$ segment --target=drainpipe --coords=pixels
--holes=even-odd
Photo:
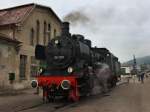
[[[16,30],[16,25],[13,25],[13,23],[10,27],[12,31],[12,39],[15,40],[15,35],[16,33],[15,28]]]

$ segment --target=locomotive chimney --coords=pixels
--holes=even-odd
[[[71,35],[69,31],[69,22],[63,22],[62,25],[62,35],[65,36],[70,36]]]

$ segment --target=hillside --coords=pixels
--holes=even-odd
[[[138,65],[145,64],[150,64],[150,56],[146,56],[144,57],[136,58],[137,63]],[[121,65],[133,65],[133,60],[130,60],[126,62]]]

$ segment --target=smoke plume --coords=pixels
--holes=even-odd
[[[87,24],[90,20],[90,18],[82,12],[76,11],[70,13],[64,17],[64,21],[69,21],[72,25],[83,24]]]

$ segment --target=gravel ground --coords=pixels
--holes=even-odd
[[[37,106],[43,103],[41,97],[37,96],[39,95],[34,95],[34,91],[32,90],[27,90],[20,93],[21,94],[13,95],[15,94],[11,95],[7,95],[9,96],[4,95],[0,96],[0,112],[16,112],[26,108],[30,108],[36,106]]]
[[[146,79],[145,83],[143,84],[139,83],[136,79],[134,80],[130,80],[129,83],[124,83],[120,85],[115,88],[110,92],[104,95],[99,95],[91,96],[86,98],[82,98],[81,101],[80,101],[76,103],[70,104],[66,106],[64,102],[57,102],[53,103],[43,104],[41,95],[36,95],[34,94],[35,90],[32,89],[23,91],[22,93],[15,96],[0,96],[0,112],[150,112],[150,79]]]
[[[130,80],[130,82],[129,84],[127,83],[123,85],[116,87],[110,94],[110,96],[103,97],[97,98],[95,98],[73,108],[69,108],[60,112],[150,112],[150,79],[146,79],[145,83],[143,84],[139,83],[136,78],[136,80]]]

